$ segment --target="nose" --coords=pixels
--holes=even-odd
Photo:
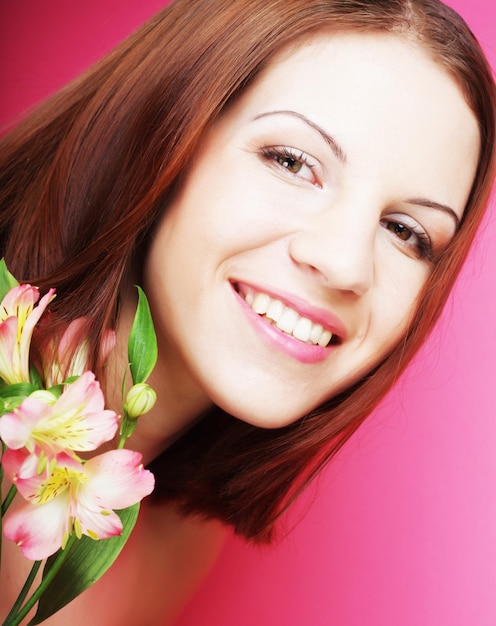
[[[293,235],[289,245],[289,252],[293,262],[315,279],[322,282],[329,289],[352,293],[359,296],[365,294],[374,282],[374,252],[378,222],[362,211],[340,210],[331,209],[310,217],[305,225]]]

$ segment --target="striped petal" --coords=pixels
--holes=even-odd
[[[53,464],[46,464],[41,472],[34,461],[35,455],[28,455],[24,449],[19,451],[7,450],[5,454],[5,469],[17,486],[20,494],[28,501],[15,510],[7,513],[4,526],[5,536],[19,544],[25,556],[31,559],[42,559],[52,554],[64,544],[68,534],[75,533],[79,537],[84,534],[96,539],[103,539],[122,533],[122,523],[113,509],[123,509],[135,504],[152,491],[154,486],[154,476],[141,465],[141,454],[128,450],[113,450],[97,456],[84,463],[64,454],[58,455]]]
[[[25,446],[31,452],[37,447],[42,448],[47,455],[52,456],[64,451],[89,451],[97,449],[102,443],[109,441],[114,437],[118,427],[118,417],[114,411],[104,409],[104,398],[101,389],[92,372],[86,372],[71,385],[66,386],[60,398],[52,404],[46,403],[38,397],[28,397],[12,412],[0,417],[0,435],[8,447],[15,449]]]

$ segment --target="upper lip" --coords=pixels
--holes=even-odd
[[[250,292],[254,294],[263,293],[274,299],[280,300],[285,305],[293,309],[302,317],[308,318],[314,323],[321,324],[324,328],[329,330],[333,335],[342,341],[346,339],[347,333],[344,323],[334,314],[328,310],[313,305],[302,298],[278,289],[274,289],[270,287],[264,287],[240,281],[231,281],[237,292],[244,297]]]

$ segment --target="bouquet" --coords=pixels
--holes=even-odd
[[[0,560],[2,535],[18,544],[24,556],[33,561],[32,570],[2,626],[17,626],[37,604],[36,614],[29,625],[40,624],[98,580],[113,563],[125,544],[137,519],[140,501],[154,489],[154,476],[141,465],[141,454],[124,448],[125,442],[135,428],[137,418],[151,409],[155,401],[155,391],[145,383],[156,362],[157,345],[147,299],[138,286],[138,305],[128,344],[128,357],[132,386],[126,391],[127,370],[124,374],[122,390],[123,403],[122,416],[106,408],[102,390],[92,371],[86,371],[87,341],[73,346],[84,321],[80,318],[71,322],[60,337],[49,337],[36,363],[31,350],[32,338],[40,319],[55,296],[55,289],[50,289],[42,298],[37,288],[27,284],[20,285],[0,260],[0,485],[5,476],[12,485],[5,495],[0,492]],[[119,435],[117,448],[91,456],[87,454]],[[108,356],[115,343],[115,332],[108,330],[103,343],[104,356]],[[36,575],[44,562],[41,584],[32,591]]]

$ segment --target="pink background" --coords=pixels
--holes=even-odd
[[[440,325],[400,383],[285,520],[285,528],[296,528],[274,548],[254,549],[230,537],[218,562],[175,626],[328,626],[494,626],[496,622],[496,263],[496,216],[494,206]],[[7,120],[75,76],[165,3],[161,0],[87,0],[80,2],[61,0],[0,0],[0,123]],[[461,12],[476,32],[491,60],[496,65],[496,7],[491,0],[452,0],[448,3]]]

